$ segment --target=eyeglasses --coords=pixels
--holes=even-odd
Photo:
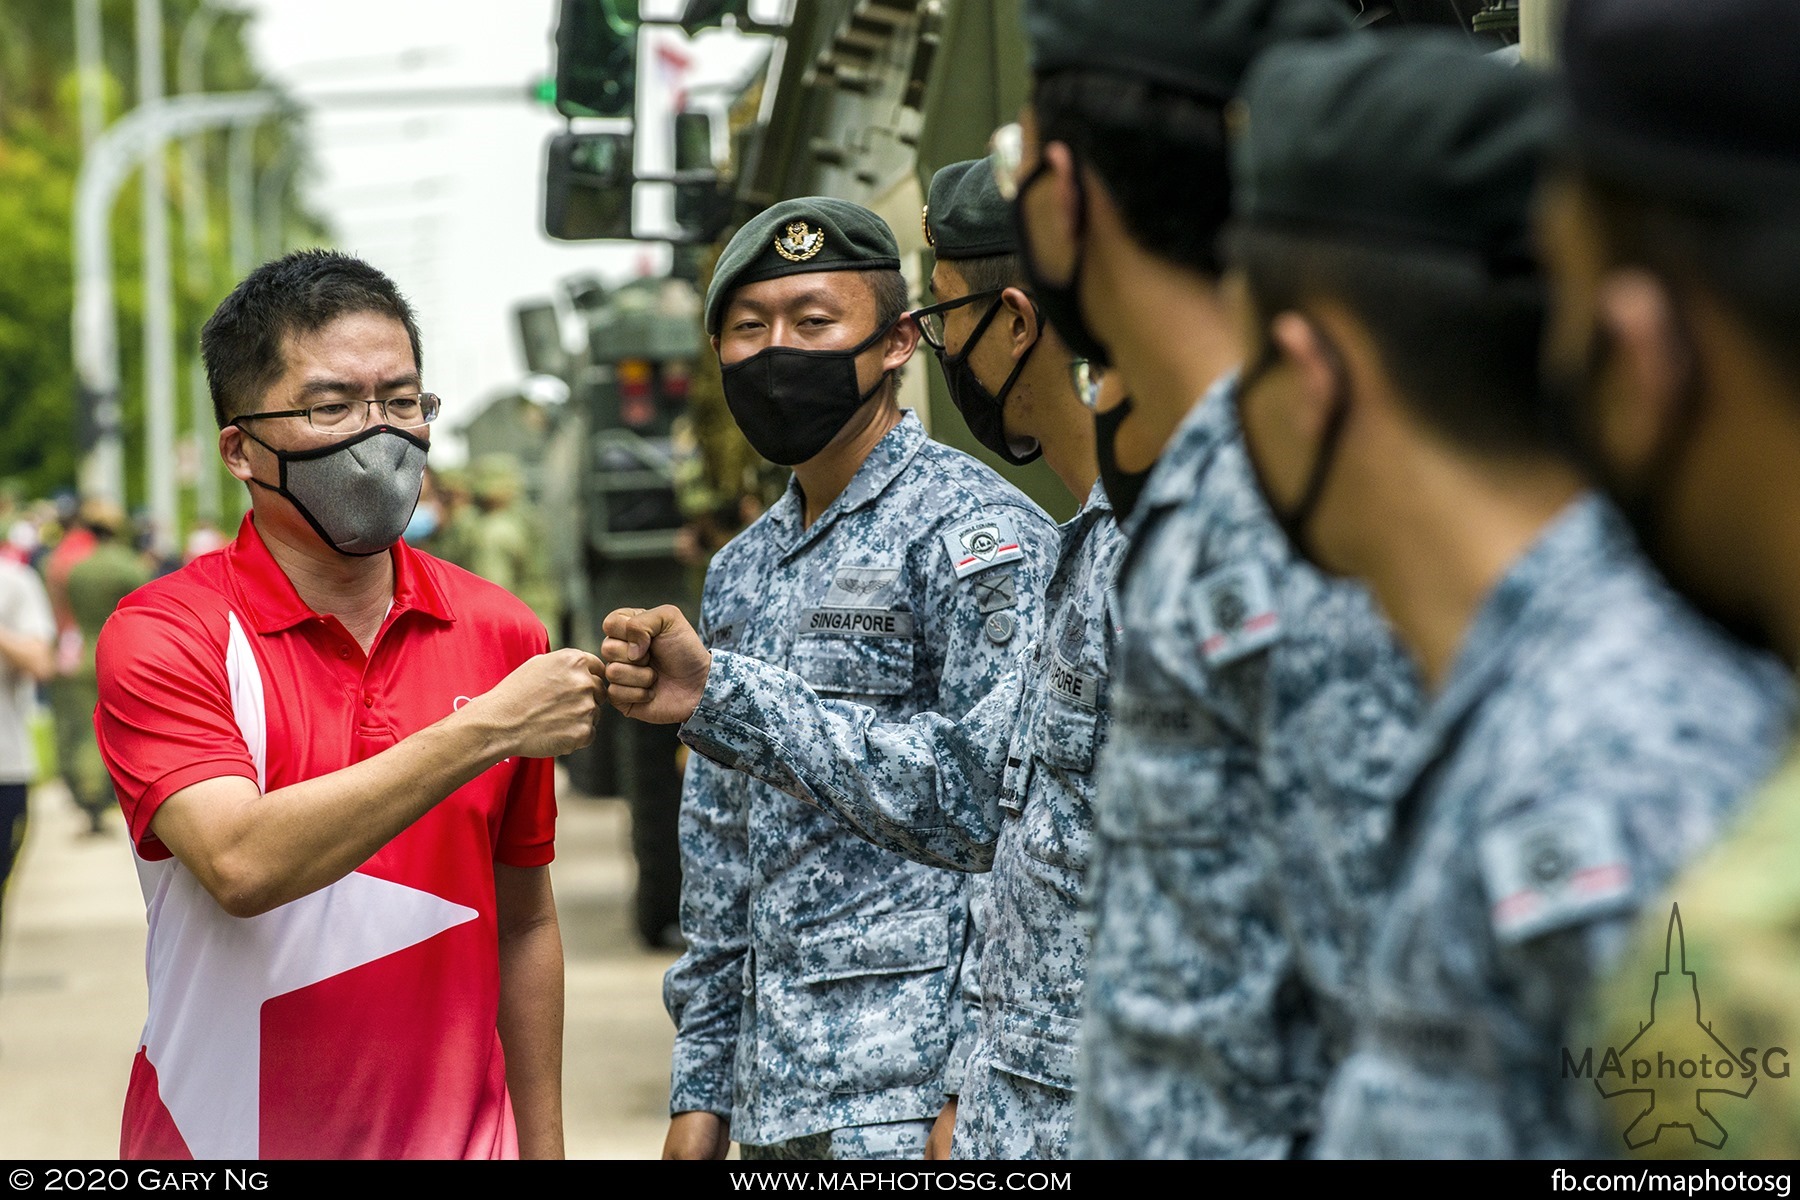
[[[995,309],[1000,303],[1000,290],[994,289],[976,292],[948,301],[915,310],[911,315],[920,328],[921,336],[932,349],[940,353],[946,353],[944,315],[953,310],[992,297]]]
[[[1019,192],[1018,177],[1024,161],[1024,137],[1021,125],[1015,122],[997,128],[990,137],[988,160],[996,185],[1003,199],[1011,202]]]
[[[326,401],[303,408],[246,414],[237,418],[235,422],[287,417],[305,417],[310,427],[317,432],[340,436],[360,432],[368,426],[370,412],[378,407],[381,411],[380,423],[402,428],[418,428],[436,421],[442,402],[436,394],[420,393],[386,398]]]
[[[1097,409],[1100,389],[1105,373],[1105,368],[1084,358],[1076,358],[1070,362],[1069,367],[1071,382],[1079,401],[1090,410]]]

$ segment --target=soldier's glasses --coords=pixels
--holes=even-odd
[[[919,327],[923,338],[932,349],[940,353],[946,353],[944,315],[953,310],[992,297],[995,308],[1000,304],[998,288],[971,293],[956,299],[918,309],[911,314]]]
[[[325,401],[303,408],[246,414],[237,418],[237,422],[286,417],[305,417],[310,427],[317,432],[340,436],[359,432],[368,426],[371,411],[380,408],[380,423],[402,428],[417,428],[434,422],[440,413],[441,401],[436,394],[420,393],[386,398]]]
[[[1024,161],[1024,137],[1021,125],[1015,122],[1000,127],[990,136],[988,161],[997,187],[1003,199],[1010,201],[1016,198],[1019,188],[1019,175]]]
[[[1069,363],[1071,382],[1077,397],[1086,408],[1094,410],[1097,406],[1104,368],[1084,358],[1076,358]]]

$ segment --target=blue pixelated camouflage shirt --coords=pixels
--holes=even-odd
[[[1730,642],[1677,598],[1639,556],[1622,524],[1604,503],[1589,496],[1567,506],[1489,594],[1468,631],[1395,794],[1407,816],[1405,855],[1392,896],[1379,915],[1356,1004],[1355,1050],[1333,1078],[1315,1151],[1327,1157],[1591,1157],[1593,1081],[1565,1077],[1561,1058],[1586,989],[1606,970],[1644,904],[1657,899],[1676,870],[1709,846],[1739,801],[1775,764],[1790,727],[1791,682],[1781,667]]]
[[[968,940],[967,875],[912,862],[870,844],[789,792],[707,760],[704,744],[688,764],[679,825],[683,864],[682,928],[689,947],[665,978],[665,1003],[677,1026],[670,1111],[712,1111],[730,1117],[734,1139],[761,1146],[844,1126],[934,1118],[944,1102],[944,1074],[952,1046],[973,1023],[956,984]],[[1039,630],[1043,593],[1057,554],[1057,526],[1024,495],[974,458],[930,440],[909,412],[872,452],[841,495],[805,529],[798,484],[713,560],[703,594],[701,632],[710,646],[790,670],[821,695],[856,701],[890,722],[928,710],[958,717],[989,692]],[[1011,604],[995,606],[996,589],[1009,592]]]
[[[1126,532],[1130,542],[1120,579],[1123,630],[1111,685],[1112,732],[1099,763],[1090,895],[1093,931],[1082,1031],[1075,1143],[1076,1156],[1110,1158],[1282,1157],[1294,1153],[1314,1129],[1330,1065],[1347,1050],[1350,992],[1368,919],[1391,862],[1394,808],[1388,781],[1405,756],[1422,705],[1416,673],[1361,585],[1327,579],[1295,556],[1256,487],[1236,416],[1233,378],[1215,385],[1181,424],[1153,472]]]
[[[958,719],[934,712],[919,713],[903,724],[882,723],[872,708],[822,696],[795,675],[746,656],[717,651],[704,696],[681,736],[708,755],[827,808],[870,840],[920,862],[988,873],[972,881],[972,946],[964,961],[963,989],[968,1005],[980,1013],[977,1033],[954,1046],[944,1089],[960,1098],[953,1152],[957,1157],[1003,1159],[1067,1157],[1072,1122],[1076,1032],[1088,944],[1081,906],[1092,834],[1093,765],[1106,735],[1106,686],[1117,615],[1112,588],[1124,543],[1098,484],[1079,513],[1062,527],[1057,566],[1048,588],[1046,629],[993,691]],[[979,582],[978,608],[1002,612],[1013,603],[1012,586],[997,575]]]

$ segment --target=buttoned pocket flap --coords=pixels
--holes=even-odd
[[[949,917],[943,912],[927,911],[845,919],[797,938],[803,982],[810,984],[863,976],[941,970],[949,966]]]
[[[852,695],[905,695],[912,689],[914,668],[912,640],[906,638],[822,635],[798,637],[792,653],[792,669],[819,692]]]

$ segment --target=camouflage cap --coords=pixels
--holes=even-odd
[[[1031,71],[1040,78],[1066,69],[1116,73],[1223,102],[1235,94],[1244,71],[1256,54],[1271,44],[1289,39],[1328,37],[1351,28],[1347,8],[1338,0],[1135,0],[1127,6],[1112,0],[1026,0],[1025,20]]]
[[[1009,255],[1016,252],[1015,232],[1009,205],[1001,196],[987,158],[953,163],[938,170],[932,178],[922,219],[926,240],[941,261]]]
[[[1529,209],[1539,167],[1556,134],[1556,111],[1550,79],[1536,68],[1498,63],[1453,34],[1421,31],[1278,46],[1253,65],[1228,123],[1234,131],[1234,210],[1245,223],[1299,226],[1345,236],[1477,251],[1498,267],[1530,262]]]
[[[472,496],[481,500],[494,500],[516,497],[521,490],[523,481],[520,465],[513,455],[501,452],[492,452],[481,455],[470,465],[467,480]]]
[[[1800,55],[1800,7],[1791,0],[1706,0],[1702,3],[1645,3],[1641,0],[1570,0],[1563,37],[1561,64],[1570,106],[1569,147],[1580,166],[1608,178],[1678,202],[1791,212],[1800,202],[1800,122],[1795,121],[1795,58]]]
[[[705,326],[708,334],[717,334],[730,293],[741,285],[802,273],[851,270],[900,269],[897,241],[887,223],[877,214],[857,204],[831,197],[806,197],[778,202],[742,226],[728,243],[719,260],[705,300]]]

